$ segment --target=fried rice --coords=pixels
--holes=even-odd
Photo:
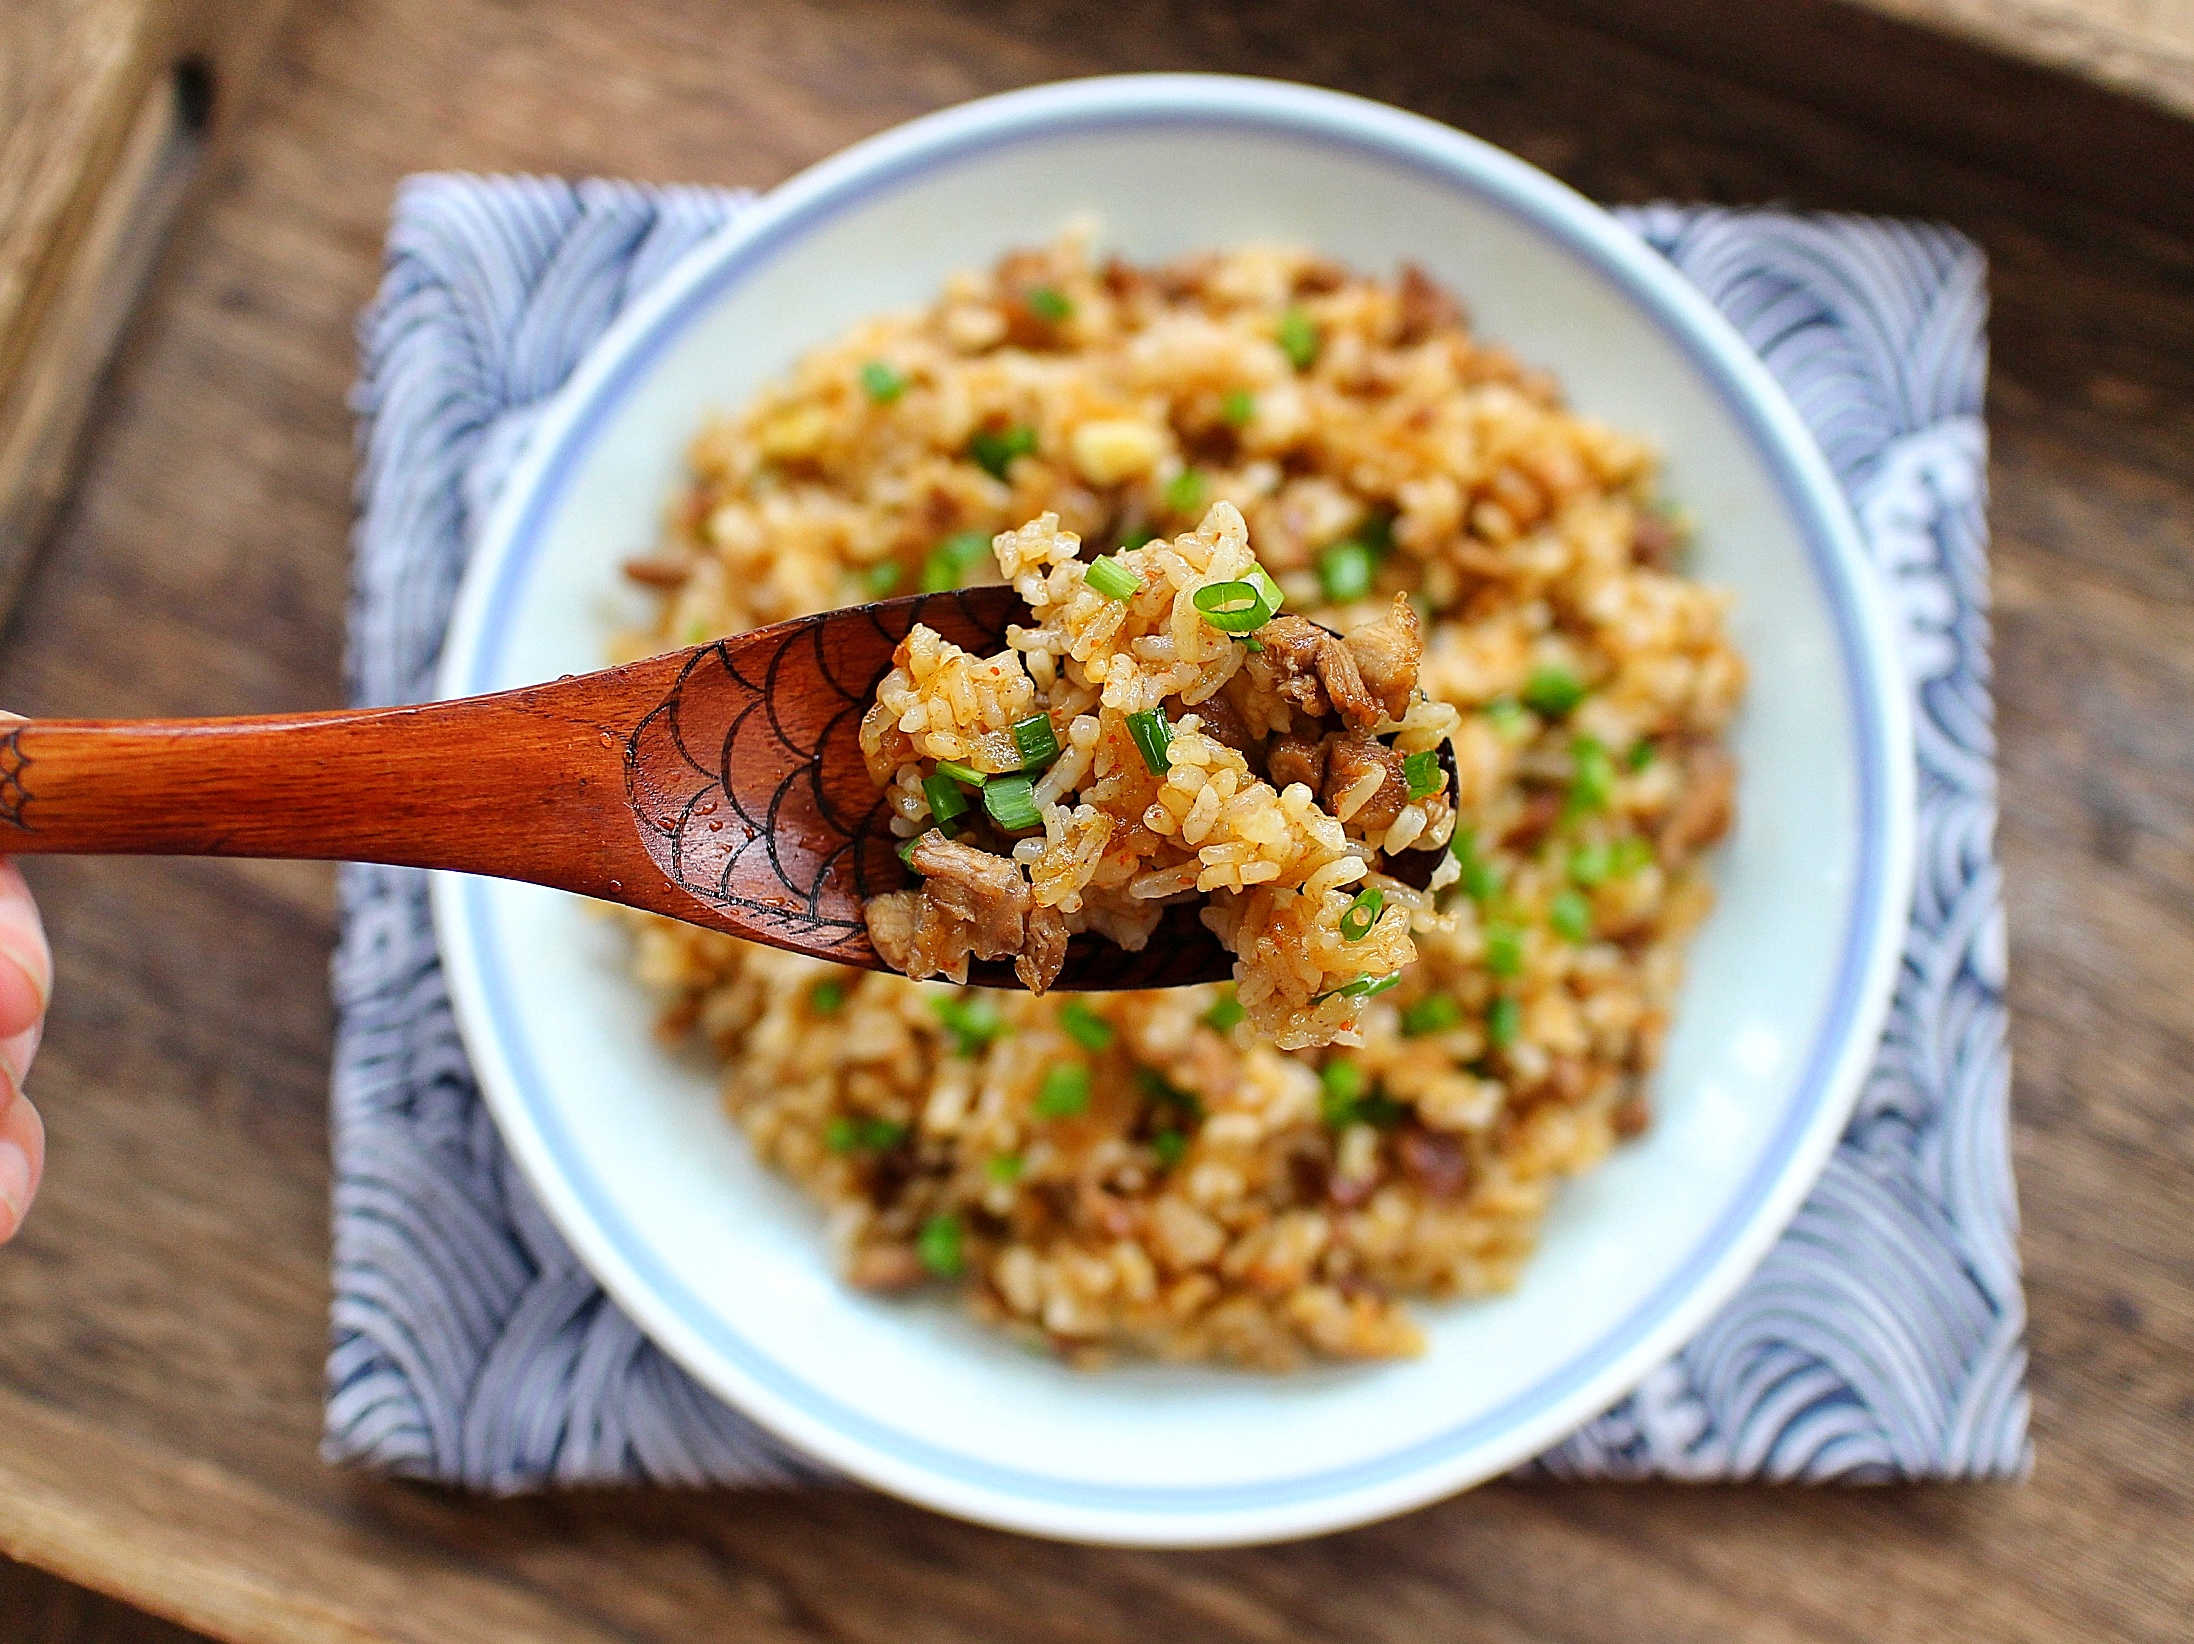
[[[664,1031],[700,1037],[722,1061],[724,1102],[761,1157],[817,1199],[847,1279],[871,1289],[954,1284],[982,1317],[1080,1363],[1124,1353],[1271,1368],[1416,1350],[1407,1299],[1483,1295],[1515,1284],[1557,1186],[1641,1128],[1690,933],[1712,901],[1699,857],[1732,823],[1735,772],[1722,740],[1745,683],[1720,593],[1680,574],[1682,527],[1661,501],[1649,449],[1566,408],[1554,383],[1472,334],[1456,302],[1414,267],[1373,280],[1294,248],[1251,247],[1144,269],[1099,259],[1074,235],[955,279],[929,308],[863,323],[699,436],[661,547],[626,569],[661,600],[632,656],[888,594],[1005,578],[1033,613],[1002,657],[970,657],[923,629],[908,637],[865,734],[922,888],[870,913],[879,950],[914,957],[928,885],[991,876],[933,923],[924,963],[948,976],[986,948],[1037,968],[1072,929],[1135,945],[1167,900],[1199,898],[1236,956],[1238,985],[1086,996],[997,992],[843,968],[635,915],[638,973],[665,994]],[[1256,635],[1348,648],[1375,706],[1199,618],[1198,591],[1248,582],[1281,597]],[[1394,788],[1397,767],[1438,753],[1438,792]],[[1100,557],[1131,577],[1127,599],[1089,586]],[[1165,731],[1156,760],[1130,717],[1156,714]],[[1382,662],[1412,632],[1411,686]],[[983,798],[1001,781],[1012,827]]]

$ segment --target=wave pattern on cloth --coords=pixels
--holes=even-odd
[[[1924,225],[1662,207],[1628,219],[1734,320],[1795,398],[1848,491],[1898,611],[1920,712],[1921,866],[1912,934],[1882,1055],[1822,1184],[1742,1294],[1675,1361],[1536,1465],[1550,1474],[1823,1480],[1971,1476],[2018,1472],[2028,1461],[2023,1324],[2009,1165],[2001,894],[1993,851],[1994,768],[1985,607],[1983,262],[1967,241]],[[787,1483],[829,1476],[698,1387],[611,1305],[536,1205],[480,1101],[450,1010],[420,873],[350,866],[342,876],[344,932],[336,960],[334,1303],[325,1446],[327,1457],[496,1492],[611,1481]],[[374,705],[426,698],[454,593],[477,528],[541,407],[626,302],[748,202],[741,193],[430,175],[399,191],[380,294],[361,322],[361,473],[350,625],[351,698]]]

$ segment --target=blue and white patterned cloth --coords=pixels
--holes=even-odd
[[[1627,218],[1734,321],[1791,393],[1844,485],[1899,614],[1919,715],[1919,874],[1909,943],[1881,1056],[1821,1183],[1747,1288],[1678,1357],[1532,1469],[1559,1476],[1870,1480],[2016,1475],[2029,1465],[2023,1324],[2008,1147],[2003,913],[1993,838],[1996,793],[1986,616],[1984,260],[1944,228],[1896,222],[1660,207]],[[418,872],[354,866],[343,875],[344,936],[332,970],[340,1017],[334,1074],[334,1302],[325,1452],[331,1458],[498,1492],[607,1481],[782,1483],[820,1471],[699,1388],[612,1306],[543,1216],[488,1119],[455,1029]],[[426,698],[448,613],[474,533],[538,410],[625,302],[747,202],[740,193],[433,175],[409,181],[398,194],[381,293],[361,324],[363,452],[349,663],[352,699],[380,705]]]

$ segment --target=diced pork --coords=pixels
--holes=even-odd
[[[1280,696],[1311,719],[1336,711],[1347,725],[1368,729],[1384,717],[1382,705],[1366,688],[1355,658],[1344,641],[1304,617],[1289,615],[1274,618],[1257,631]]]
[[[1379,621],[1358,629],[1344,640],[1367,692],[1378,701],[1387,719],[1401,719],[1415,691],[1424,644],[1418,615],[1405,595],[1397,594],[1390,612]]]
[[[1359,731],[1332,735],[1326,739],[1326,773],[1322,796],[1323,807],[1361,835],[1374,839],[1392,825],[1408,802],[1408,789],[1402,756],[1368,734]]]
[[[1658,844],[1663,860],[1673,865],[1724,837],[1735,819],[1736,769],[1731,755],[1717,743],[1703,742],[1693,748],[1686,763],[1686,789],[1660,829]]]
[[[1323,790],[1327,758],[1323,738],[1290,732],[1273,737],[1267,751],[1267,772],[1273,788],[1284,791],[1290,785],[1300,783],[1316,794]]]
[[[1443,331],[1460,328],[1463,318],[1461,306],[1453,296],[1430,277],[1414,261],[1402,265],[1398,289],[1400,326],[1396,340],[1404,346],[1421,342]]]
[[[944,976],[964,985],[970,958],[995,959],[1019,955],[1025,943],[1031,902],[1029,887],[1017,863],[949,840],[934,828],[919,838],[908,860],[924,880],[920,889],[871,899],[867,916],[872,941],[885,961],[912,978]]]

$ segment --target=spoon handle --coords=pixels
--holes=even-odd
[[[643,865],[626,804],[619,719],[636,711],[623,704],[551,686],[421,706],[256,718],[159,721],[30,720],[0,733],[0,853],[104,853],[329,859],[441,868],[527,879],[596,894]],[[632,702],[660,696],[660,680],[633,681]]]

